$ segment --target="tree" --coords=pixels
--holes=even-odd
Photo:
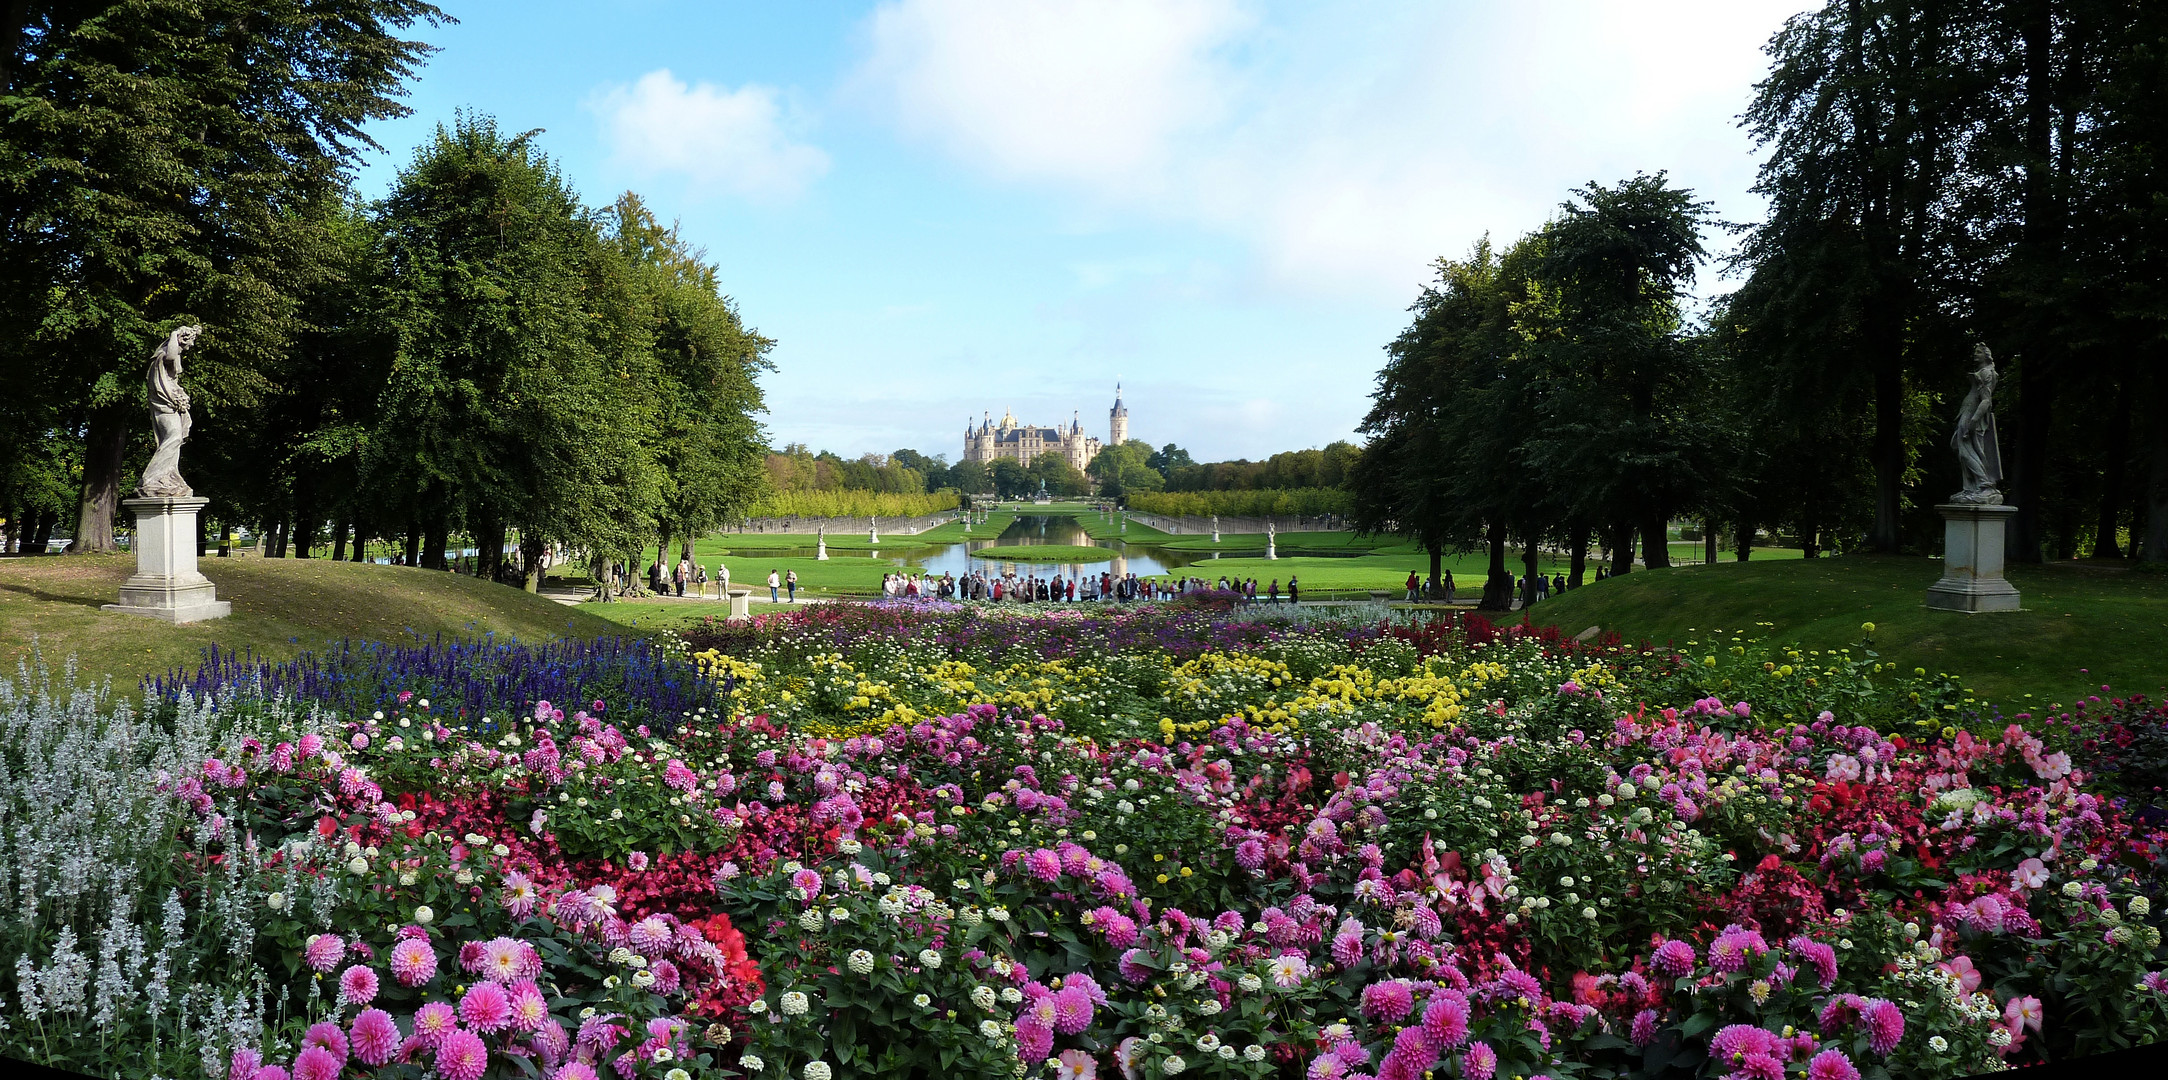
[[[1192,467],[1195,463],[1188,451],[1170,442],[1151,454],[1146,461],[1147,466],[1159,472],[1163,478],[1170,478],[1174,470]]]
[[[486,528],[500,520],[520,529],[530,589],[537,586],[542,545],[557,541],[601,553],[638,549],[664,504],[666,473],[652,452],[664,430],[667,406],[657,399],[672,382],[654,352],[655,331],[631,267],[610,249],[550,161],[530,144],[534,132],[507,138],[488,117],[468,115],[420,149],[381,208],[383,282],[377,315],[395,349],[365,469],[384,517],[408,522],[409,548],[420,534],[423,565],[443,566],[444,535],[455,520]],[[673,365],[725,362],[721,350],[703,362],[676,356]]]
[[[1131,440],[1125,443],[1103,448],[1086,467],[1085,473],[1098,482],[1100,494],[1118,499],[1131,492],[1160,490],[1164,485],[1164,477],[1148,463],[1155,454],[1150,445],[1140,440]]]
[[[171,325],[199,320],[207,330],[189,360],[191,391],[202,414],[254,406],[269,387],[265,373],[296,332],[297,289],[318,276],[331,208],[358,149],[374,145],[361,128],[367,121],[405,113],[395,99],[428,47],[395,35],[418,21],[443,21],[435,6],[410,0],[334,0],[267,7],[224,0],[146,0],[128,4],[13,3],[0,26],[0,71],[9,119],[0,164],[0,312],[18,329],[0,362],[46,400],[41,414],[84,445],[74,551],[107,550],[131,446],[141,442],[141,395],[136,386],[143,359]]]
[[[1042,486],[1047,493],[1058,496],[1074,496],[1088,494],[1091,489],[1091,481],[1059,452],[1049,451],[1038,454],[1025,469],[1029,492],[1036,492]]]

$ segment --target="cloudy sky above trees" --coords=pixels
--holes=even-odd
[[[895,0],[874,4],[523,2],[447,4],[461,23],[426,33],[440,47],[412,98],[416,116],[372,129],[388,149],[362,177],[374,197],[436,122],[467,106],[496,114],[507,131],[547,128],[540,142],[591,204],[633,187],[707,250],[751,324],[780,340],[767,384],[772,438],[854,453],[910,447],[955,457],[965,421],[986,411],[1049,424],[1081,410],[1088,430],[1103,432],[1115,380],[1125,383],[1133,436],[1185,445],[1201,460],[1260,455],[1351,437],[1382,355],[1438,256],[1461,256],[1486,230],[1504,241],[1540,225],[1576,185],[1662,169],[1711,200],[1725,220],[1755,220],[1753,146],[1734,121],[1764,69],[1762,46],[1799,0],[1261,3],[1232,0]],[[1699,291],[1728,288],[1708,267]]]

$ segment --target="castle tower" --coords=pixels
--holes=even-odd
[[[1110,412],[1110,446],[1120,445],[1126,442],[1128,437],[1128,412],[1121,398],[1121,386],[1118,382],[1116,400]]]

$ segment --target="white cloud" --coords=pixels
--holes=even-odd
[[[853,86],[902,130],[1001,182],[1045,182],[1085,197],[1096,210],[1133,210],[1201,225],[1246,242],[1268,281],[1296,290],[1406,296],[1438,254],[1460,255],[1486,230],[1505,239],[1541,224],[1573,186],[1666,168],[1734,219],[1753,216],[1751,145],[1734,124],[1766,62],[1757,49],[1806,0],[1678,0],[1664,5],[1581,0],[1520,4],[1291,5],[1264,10],[1226,0],[1080,3],[1073,0],[889,0],[867,20],[868,53]]]
[[[615,161],[640,173],[680,173],[696,184],[760,200],[786,199],[795,196],[827,171],[830,159],[820,148],[793,140],[785,129],[783,111],[774,88],[749,84],[734,90],[703,83],[689,85],[661,68],[630,84],[605,87],[590,100],[590,108],[601,117]]]

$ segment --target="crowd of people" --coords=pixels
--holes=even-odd
[[[959,576],[953,574],[925,575],[900,572],[884,575],[881,592],[884,599],[930,599],[1008,603],[1147,602],[1168,600],[1207,591],[1232,592],[1249,601],[1298,603],[1300,595],[1299,578],[1289,577],[1284,594],[1277,578],[1261,588],[1256,580],[1221,577],[1216,582],[1200,577],[1155,578],[1105,572],[1096,574],[1040,575],[975,571]]]

